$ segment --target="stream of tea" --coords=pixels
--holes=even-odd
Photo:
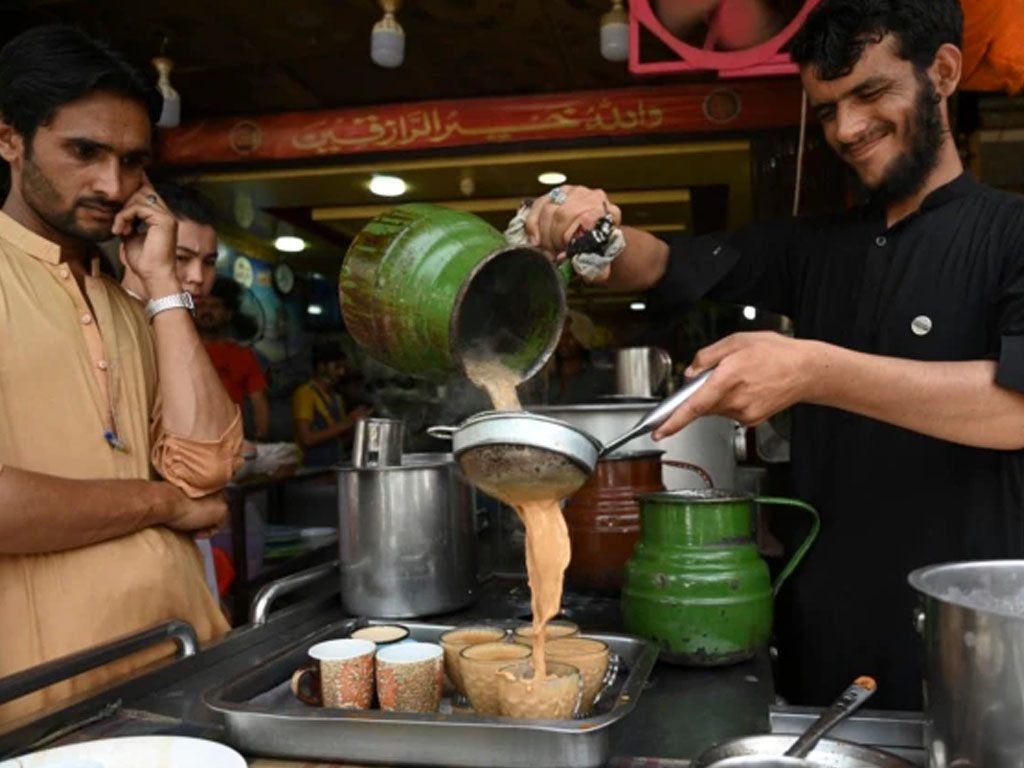
[[[547,624],[560,610],[564,573],[572,556],[567,526],[559,504],[565,490],[552,487],[550,495],[543,493],[535,486],[529,489],[519,488],[498,489],[496,494],[502,501],[513,507],[524,524],[527,574],[531,593],[533,660],[535,679],[541,680],[546,678],[545,639]],[[465,370],[470,381],[488,393],[495,410],[522,410],[516,389],[520,381],[520,376],[499,361],[492,359],[466,359]]]

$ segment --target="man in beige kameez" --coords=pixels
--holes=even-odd
[[[191,622],[203,643],[219,638],[228,627],[205,584],[194,536],[213,531],[225,522],[226,502],[215,493],[233,474],[241,444],[239,413],[226,394],[201,344],[174,271],[176,221],[145,178],[160,101],[147,79],[107,47],[68,27],[43,27],[24,33],[0,50],[0,156],[11,168],[11,188],[0,212],[0,677],[174,618]],[[119,661],[0,707],[1,724],[68,697],[94,690],[167,653],[165,648]],[[155,302],[141,306],[98,270],[95,244],[114,235],[139,239],[130,264]]]

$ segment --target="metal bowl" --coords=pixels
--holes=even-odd
[[[913,764],[881,750],[835,739],[822,739],[800,764],[815,768],[916,768]],[[733,763],[723,763],[727,758],[760,756],[768,760],[781,757],[796,740],[798,736],[765,734],[738,738],[716,746],[704,752],[692,763],[692,768],[711,768],[720,764],[725,768]],[[764,766],[770,766],[772,762],[766,762]]]

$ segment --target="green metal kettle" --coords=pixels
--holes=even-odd
[[[658,492],[641,496],[641,537],[627,566],[622,598],[624,626],[628,632],[651,639],[661,647],[661,660],[692,666],[720,666],[748,659],[767,643],[771,632],[774,596],[811,546],[821,526],[816,509],[796,499],[756,496],[715,489]],[[767,566],[759,555],[754,538],[753,503],[798,507],[812,516],[809,533],[772,584]]]
[[[556,347],[566,315],[565,280],[542,250],[509,246],[501,232],[473,214],[435,205],[417,203],[397,206],[371,220],[353,241],[343,262],[339,278],[339,299],[347,328],[355,340],[379,361],[416,376],[439,379],[460,370],[466,353],[477,351],[499,359],[526,380],[542,367]]]

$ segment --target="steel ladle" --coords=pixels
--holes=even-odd
[[[699,757],[695,764],[696,768],[816,768],[817,764],[805,759],[818,743],[832,728],[859,708],[874,692],[877,686],[873,678],[864,676],[856,679],[819,717],[790,747],[782,756],[761,754],[737,755],[713,761],[706,761]]]

